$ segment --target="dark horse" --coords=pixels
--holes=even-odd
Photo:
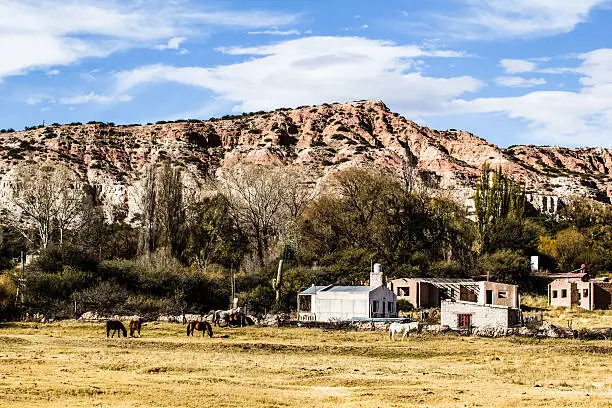
[[[139,333],[138,334],[138,337],[140,337],[141,328],[142,326],[146,326],[147,325],[142,323],[144,323],[144,318],[140,318],[136,320],[133,320],[129,323],[130,337],[134,337],[135,332]]]
[[[193,336],[194,329],[195,330],[202,331],[204,337],[205,332],[208,332],[207,333],[210,339],[211,337],[212,339],[213,333],[212,327],[210,323],[206,321],[201,322],[195,321],[190,321],[187,325],[187,336]]]
[[[240,327],[252,325],[254,324],[253,320],[249,317],[245,315],[242,313],[238,312],[233,314],[229,316],[228,321],[228,326],[233,327]]]
[[[113,338],[116,331],[118,338],[122,336],[121,335],[122,332],[124,337],[127,337],[127,331],[124,325],[119,321],[114,320],[110,320],[106,322],[106,335],[108,338],[111,330],[113,331],[111,338],[112,336]]]

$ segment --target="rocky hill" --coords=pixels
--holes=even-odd
[[[499,166],[526,184],[530,199],[535,206],[544,211],[555,211],[559,199],[575,195],[587,196],[608,202],[612,192],[612,150],[600,148],[573,149],[557,147],[517,146],[501,149],[470,133],[454,130],[440,131],[421,126],[391,111],[380,101],[362,101],[344,104],[328,104],[224,117],[220,119],[165,122],[143,125],[119,125],[99,123],[42,126],[22,132],[0,132],[0,196],[4,195],[11,181],[11,170],[19,163],[25,161],[60,161],[72,167],[86,182],[96,187],[106,204],[132,207],[134,185],[144,164],[169,160],[184,167],[192,181],[214,178],[218,168],[231,168],[248,162],[293,167],[315,181],[324,180],[330,173],[349,166],[369,164],[388,167],[400,172],[407,155],[416,158],[418,170],[437,175],[442,189],[449,189],[459,199],[469,201],[482,164],[486,161],[495,167]]]

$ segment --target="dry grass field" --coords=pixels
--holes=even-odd
[[[533,307],[542,311],[543,319],[548,321],[561,328],[568,329],[568,323],[571,323],[573,329],[577,330],[585,328],[587,329],[608,328],[612,327],[612,310],[598,310],[590,311],[577,307],[570,308],[560,307],[553,307],[547,306],[547,300],[546,296],[524,296],[520,299],[522,305]]]
[[[188,339],[183,325],[153,322],[144,327],[141,339],[106,339],[103,324],[62,322],[42,325],[10,323],[0,324],[0,407],[195,407],[296,406],[351,407],[401,406],[458,407],[612,407],[612,341],[580,341],[571,339],[543,340],[511,338],[499,339],[417,335],[404,342],[390,342],[384,332],[351,332],[293,328],[256,328],[218,329],[212,339],[199,336]]]

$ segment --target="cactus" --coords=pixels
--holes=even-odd
[[[282,284],[282,279],[283,275],[282,270],[283,266],[283,262],[282,258],[279,262],[277,277],[274,279],[272,279],[272,288],[275,290],[276,294],[276,302],[278,303],[280,299],[280,291]]]

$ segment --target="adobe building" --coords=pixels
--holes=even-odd
[[[387,287],[395,293],[398,300],[403,299],[407,300],[416,308],[440,307],[443,300],[448,300],[472,302],[484,305],[497,305],[518,308],[519,302],[518,286],[514,285],[487,281],[476,281],[468,279],[424,278],[400,278],[388,282]]]
[[[564,279],[557,279],[551,282],[548,286],[548,305],[556,307],[568,307],[577,306],[587,310],[604,309],[610,309],[612,306],[612,283],[608,282],[590,281],[586,281],[576,278],[566,278]]]

